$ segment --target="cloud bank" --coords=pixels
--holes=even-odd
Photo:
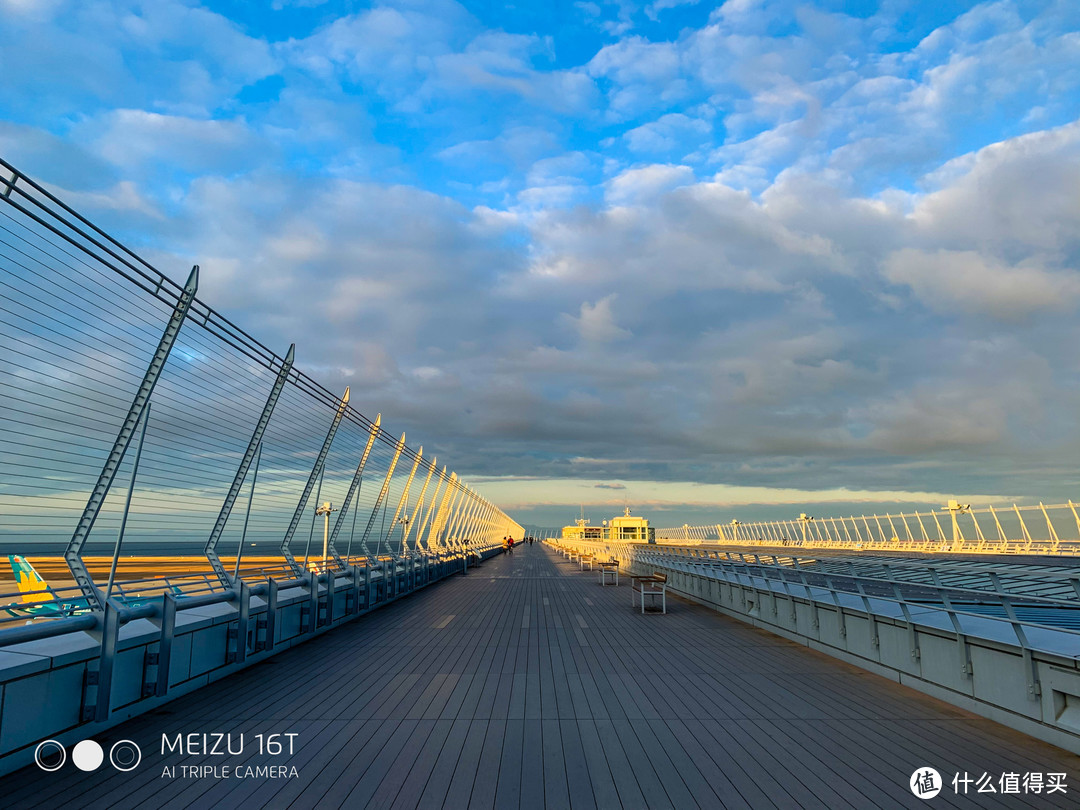
[[[445,0],[339,8],[334,4],[280,4],[278,10],[223,13],[178,2],[1,4],[0,18],[11,35],[0,62],[0,152],[177,278],[195,261],[203,266],[204,297],[271,346],[298,345],[298,363],[334,390],[352,383],[355,403],[455,460],[464,476],[506,479],[506,500],[526,511],[547,501],[527,478],[586,481],[593,494],[627,480],[702,484],[722,504],[736,486],[803,492],[863,490],[883,496],[1003,494],[1062,499],[1075,495],[1080,400],[1075,352],[1080,284],[1080,13],[1071,3],[986,2],[954,16],[902,2],[865,17],[843,15],[826,3],[624,4],[618,9],[582,4],[571,22],[509,10],[496,19]]]

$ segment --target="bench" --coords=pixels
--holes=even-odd
[[[593,570],[594,555],[588,554],[580,554],[579,557],[579,564],[580,570],[584,570],[585,565],[588,564],[589,570]]]
[[[632,607],[640,598],[641,612],[645,614],[645,596],[654,597],[660,596],[662,608],[661,612],[666,614],[666,587],[667,575],[659,572],[654,571],[651,575],[632,575]]]
[[[613,559],[606,561],[598,561],[599,569],[599,579],[602,586],[606,585],[606,578],[611,576],[616,587],[619,582],[619,564],[617,560]]]

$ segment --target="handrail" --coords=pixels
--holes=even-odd
[[[854,594],[860,596],[864,604],[864,608],[849,606],[868,615],[874,615],[870,608],[868,600],[876,600],[919,609],[936,611],[951,616],[968,616],[984,620],[1006,622],[1011,626],[1017,638],[1017,645],[1022,649],[1033,649],[1022,629],[1031,628],[1063,634],[1068,637],[1080,640],[1080,630],[1016,618],[1014,609],[1025,605],[1013,603],[1011,598],[1016,594],[1007,594],[991,591],[974,591],[981,596],[997,598],[996,604],[1006,613],[1006,619],[955,607],[948,598],[952,589],[919,585],[945,595],[941,607],[921,601],[906,599],[899,595],[889,596],[842,589],[833,586],[810,583],[805,580],[805,574],[797,569],[784,569],[790,571],[797,571],[804,578],[799,583],[806,591],[806,598],[813,601],[822,601],[830,607],[836,608],[836,604],[813,599],[809,589],[814,588],[833,594]],[[573,540],[565,541],[565,545],[617,548],[620,556],[632,564],[637,561],[678,571],[673,558],[681,557],[653,550],[643,544],[635,547],[598,542]],[[750,580],[749,585],[756,589],[754,574],[750,573],[749,568],[770,568],[770,566],[732,562],[718,559],[707,562],[698,558],[686,558],[685,564],[700,568],[718,568],[731,571],[736,577],[745,576]],[[909,612],[905,610],[906,623],[912,626],[932,627],[911,618]],[[761,583],[785,582],[781,579],[772,579],[760,574]],[[1076,611],[1077,605],[1054,605],[1058,609]],[[986,639],[975,631],[965,629],[964,634]],[[739,565],[749,569],[744,573],[737,570]],[[1039,647],[1047,652],[1060,652]],[[893,584],[893,580],[878,580]],[[896,585],[909,583],[895,581]],[[1080,645],[1076,652],[1080,655]]]
[[[804,514],[788,520],[719,523],[657,529],[657,541],[710,542],[736,546],[833,549],[859,551],[905,551],[923,553],[984,554],[1025,554],[1080,555],[1080,505],[1070,500],[1065,503],[989,506],[978,508],[952,501],[940,510],[819,518]]]

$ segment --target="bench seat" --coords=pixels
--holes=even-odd
[[[660,572],[655,571],[650,575],[632,575],[632,606],[636,606],[640,601],[641,612],[645,614],[645,597],[659,598],[661,603],[661,613],[666,614],[666,591],[667,575]]]

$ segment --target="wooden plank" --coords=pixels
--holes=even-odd
[[[507,720],[492,720],[487,722],[483,746],[477,761],[477,766],[468,805],[471,810],[478,810],[495,807],[496,794],[499,784],[500,765]],[[448,796],[447,807],[459,806],[450,804]]]
[[[488,720],[471,720],[464,742],[452,769],[445,766],[438,769],[443,778],[449,777],[449,782],[444,791],[433,778],[429,782],[420,806],[433,808],[441,806],[448,808],[460,808],[472,805],[471,798],[474,791],[474,783],[481,769],[481,762],[483,750],[488,737]],[[443,750],[448,762],[452,757],[452,752],[447,745]],[[437,800],[440,793],[446,793],[440,806]],[[479,800],[476,806],[481,806]]]
[[[525,723],[524,719],[508,719],[505,724],[498,770],[497,790],[495,800],[497,807],[519,807],[521,800],[521,778]]]
[[[616,768],[612,768],[612,761],[622,754],[620,749],[616,755],[614,748],[610,758],[604,750],[600,735],[595,720],[579,720],[572,721],[577,733],[571,736],[580,740],[582,751],[597,808],[622,807],[630,808],[646,806],[631,772],[627,778],[628,765],[624,768],[621,763],[616,762]],[[616,780],[622,780],[617,786]],[[571,800],[577,802],[574,796]]]
[[[520,774],[520,798],[518,806],[527,810],[542,810],[553,805],[547,801],[546,793],[549,771],[555,772],[557,766],[553,763],[548,769],[544,739],[544,731],[541,720],[524,720]],[[561,751],[557,759],[561,764]],[[557,779],[553,779],[553,784],[557,786]],[[562,784],[566,785],[564,776]]]

